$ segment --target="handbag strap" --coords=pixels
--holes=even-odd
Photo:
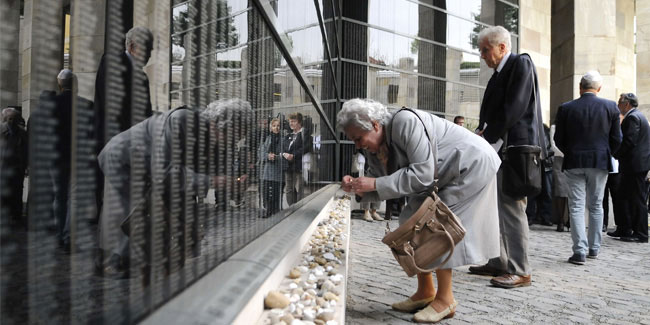
[[[536,70],[533,65],[533,69],[531,69],[531,76],[534,82],[533,86],[534,104],[534,116],[537,121],[538,133],[539,144],[541,148],[541,159],[545,159],[548,155],[546,144],[545,134],[543,126],[542,117],[539,115],[541,110],[541,104],[539,103],[537,90],[538,88],[538,79],[537,75]],[[532,63],[532,58],[527,53],[523,53],[522,56],[526,56]],[[507,149],[507,142],[505,142],[504,143]],[[507,140],[507,133],[505,139]]]

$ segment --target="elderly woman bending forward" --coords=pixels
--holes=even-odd
[[[434,287],[432,273],[417,274],[418,284],[417,290],[410,298],[392,305],[393,309],[405,312],[416,312],[414,320],[420,322],[436,322],[444,318],[453,317],[457,303],[453,296],[452,283],[452,267],[478,263],[499,255],[499,239],[496,174],[500,164],[500,159],[491,146],[478,136],[462,127],[419,110],[402,110],[390,112],[381,104],[372,100],[354,99],[345,103],[337,117],[337,124],[355,144],[357,148],[363,149],[369,164],[368,177],[353,178],[346,175],[343,179],[343,188],[362,197],[362,202],[383,200],[407,197],[408,201],[399,218],[400,224],[404,223],[420,206],[429,192],[433,190],[435,169],[438,168],[438,195],[460,219],[467,231],[463,240],[458,243],[450,260],[436,270],[438,290]]]

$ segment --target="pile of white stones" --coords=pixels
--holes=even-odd
[[[344,270],[346,258],[345,244],[348,228],[347,213],[349,213],[350,199],[347,195],[335,200],[328,215],[319,223],[303,253],[300,265],[293,268],[284,280],[277,291],[270,291],[264,300],[265,308],[270,310],[265,311],[262,324],[283,325],[337,325],[344,307],[340,298],[344,291]]]

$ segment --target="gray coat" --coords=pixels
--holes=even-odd
[[[286,165],[286,160],[281,157],[280,154],[283,150],[278,151],[280,152],[274,152],[277,156],[275,160],[268,160],[269,149],[271,145],[272,136],[270,134],[261,146],[260,146],[258,155],[260,163],[263,165],[263,169],[261,177],[262,180],[280,182],[284,181],[283,170]],[[283,145],[284,137],[277,135],[280,139],[280,146],[282,149]]]
[[[389,122],[384,125],[384,131],[389,150],[390,157],[396,162],[396,171],[388,176],[377,156],[369,152],[365,152],[370,167],[368,173],[372,177],[376,177],[376,191],[365,194],[362,201],[378,201],[408,196],[408,202],[400,216],[400,223],[406,221],[417,209],[426,197],[426,193],[433,190],[435,169],[438,168],[438,178],[439,196],[461,220],[467,231],[465,238],[456,247],[454,254],[445,268],[477,263],[499,255],[499,235],[496,180],[496,174],[500,165],[500,159],[492,147],[483,139],[464,128],[419,110],[415,110],[422,120],[410,111],[393,112]],[[423,121],[428,131],[423,129]],[[427,138],[427,132],[432,139]]]

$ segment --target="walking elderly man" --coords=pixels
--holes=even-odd
[[[650,127],[646,118],[637,108],[639,99],[632,93],[621,94],[618,103],[618,108],[624,116],[621,127],[623,136],[621,147],[613,154],[620,161],[619,170],[621,174],[621,182],[624,210],[624,225],[617,225],[617,233],[620,228],[621,241],[648,243],[648,209],[646,204],[647,190],[645,181],[650,165]]]
[[[481,135],[503,155],[505,145],[540,145],[541,113],[538,94],[536,69],[529,56],[511,53],[511,37],[509,32],[500,25],[482,30],[479,36],[479,48],[482,58],[488,66],[495,71],[488,83],[481,106],[479,125],[476,133]],[[497,173],[498,185],[498,202],[501,239],[501,252],[499,257],[490,259],[486,265],[470,267],[469,272],[475,274],[496,276],[490,281],[495,287],[512,288],[531,285],[531,269],[528,260],[528,226],[526,212],[526,197],[512,197],[504,193],[503,167]]]
[[[608,173],[613,167],[610,159],[611,153],[617,150],[621,142],[621,134],[618,111],[615,102],[597,97],[602,85],[602,76],[596,71],[589,71],[580,80],[580,98],[563,104],[559,108],[556,117],[556,131],[554,137],[556,145],[564,154],[563,166],[569,188],[568,197],[569,213],[570,217],[573,255],[567,261],[579,265],[584,265],[587,257],[596,259],[601,248],[603,217],[602,199],[607,179]],[[589,212],[588,234],[585,236],[585,205]]]

